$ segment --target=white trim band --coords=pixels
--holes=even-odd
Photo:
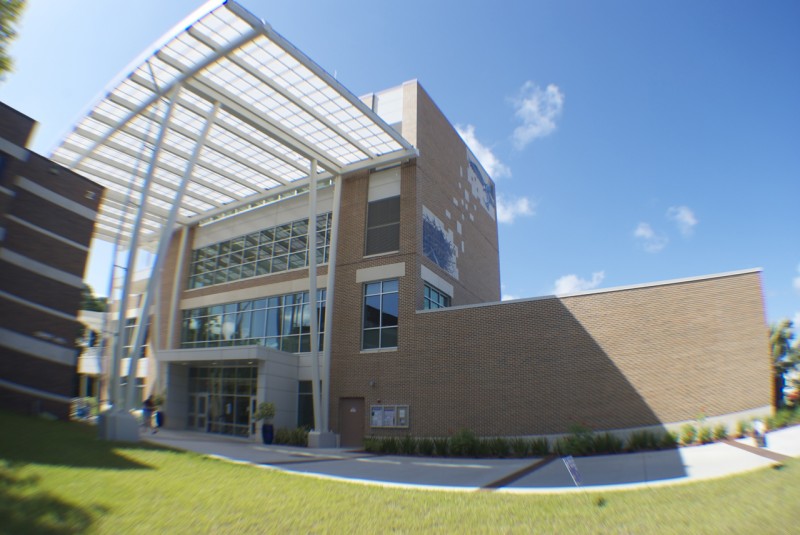
[[[4,152],[19,160],[23,161],[27,161],[29,157],[30,151],[25,148],[15,144],[3,138],[0,138],[0,151]]]
[[[38,226],[13,215],[8,215],[5,217],[9,220],[24,226],[39,233],[86,252],[89,252],[89,247],[64,237],[53,232]]]
[[[0,259],[19,267],[65,284],[81,289],[83,286],[83,281],[81,277],[68,273],[14,252],[7,249],[0,249]]]
[[[75,366],[77,361],[77,350],[73,348],[66,348],[6,329],[0,327],[0,346],[6,347],[15,351],[60,364],[71,366]]]
[[[97,212],[48,189],[26,178],[18,176],[16,182],[19,187],[45,200],[79,215],[94,222],[97,216]]]
[[[76,316],[65,313],[30,301],[19,297],[1,290],[0,291],[0,298],[4,298],[8,300],[13,301],[18,304],[29,307],[48,314],[64,319],[74,321],[80,321]]]
[[[58,402],[71,403],[72,398],[21,385],[0,378],[0,387],[15,391],[36,397],[47,399]]]

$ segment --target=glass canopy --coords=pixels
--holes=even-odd
[[[417,150],[336,80],[266,24],[233,1],[211,1],[159,41],[154,51],[115,84],[76,126],[52,155],[53,160],[74,170],[107,188],[96,222],[95,236],[109,241],[119,237],[122,248],[130,242],[138,207],[143,210],[142,243],[157,241],[176,198],[180,198],[177,223],[184,225],[276,195],[308,186],[311,159],[318,161],[318,180],[416,157]],[[188,169],[190,174],[184,196],[177,195],[182,180]],[[153,179],[144,200],[141,193],[149,172]]]

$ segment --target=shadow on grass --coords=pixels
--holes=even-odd
[[[89,529],[93,521],[92,514],[80,507],[68,503],[45,492],[36,490],[38,478],[34,477],[20,478],[16,473],[16,469],[0,465],[0,517],[2,521],[0,533],[29,533],[61,535],[84,533]],[[101,514],[105,511],[97,510]]]
[[[134,448],[142,450],[167,450],[167,448],[141,443],[110,442],[98,438],[97,428],[88,424],[75,422],[50,421],[35,417],[0,411],[0,429],[4,430],[0,443],[0,459],[4,459],[12,467],[31,463],[36,464],[120,470],[137,469],[153,469],[149,465],[134,461],[116,451],[121,448]]]

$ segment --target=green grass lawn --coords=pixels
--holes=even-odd
[[[18,534],[123,533],[408,533],[423,532],[534,533],[788,533],[797,528],[797,507],[800,502],[800,460],[794,459],[779,469],[765,469],[719,480],[641,490],[560,495],[514,495],[486,492],[455,492],[400,490],[328,481],[210,459],[202,456],[148,445],[105,442],[96,438],[96,429],[83,424],[47,421],[0,412],[0,533]]]

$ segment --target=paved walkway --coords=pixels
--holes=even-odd
[[[143,436],[144,440],[156,444],[209,455],[231,461],[247,463],[304,475],[386,486],[434,489],[528,493],[574,492],[582,489],[605,490],[646,487],[721,477],[776,464],[790,457],[800,457],[800,425],[768,433],[766,449],[753,447],[752,440],[744,439],[663,451],[574,458],[582,487],[577,489],[564,462],[557,457],[514,459],[479,459],[393,456],[375,455],[349,449],[313,449],[274,445],[266,446],[250,440],[186,431],[161,430],[157,434]]]

